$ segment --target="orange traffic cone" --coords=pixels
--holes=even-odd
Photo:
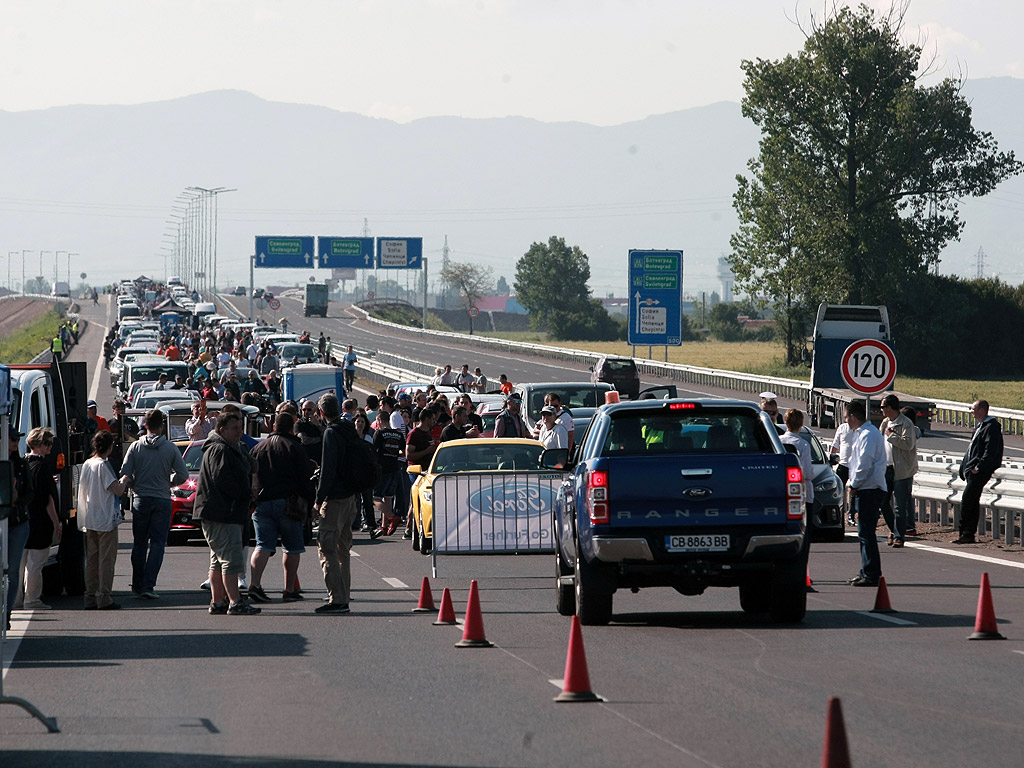
[[[851,764],[840,699],[832,696],[829,701],[822,761],[822,768],[851,768]]]
[[[813,582],[810,576],[809,569],[809,564],[806,571],[806,593],[817,593],[817,590],[813,586]]]
[[[441,604],[437,620],[433,623],[436,625],[455,625],[457,622],[449,589],[445,587],[442,594]]]
[[[982,574],[977,608],[975,628],[974,632],[969,636],[968,640],[983,640],[1006,639],[1003,635],[998,632],[991,595],[988,572]]]
[[[479,601],[477,581],[472,579],[465,617],[463,638],[457,643],[455,647],[467,647],[478,648],[493,647],[493,643],[486,640]]]
[[[413,610],[413,612],[427,612],[435,610],[435,606],[428,578],[424,576],[422,581],[418,604]]]
[[[874,607],[870,612],[881,613],[895,613],[896,611],[892,606],[890,601],[884,576],[880,576]]]
[[[553,700],[557,702],[586,702],[603,701],[600,697],[593,693],[590,687],[590,682],[579,619],[578,616],[573,616],[566,660],[562,693]]]

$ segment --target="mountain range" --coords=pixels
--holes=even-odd
[[[684,291],[719,291],[717,259],[726,253],[737,222],[731,204],[736,178],[757,151],[758,131],[733,102],[723,102],[606,127],[575,123],[545,123],[516,116],[498,119],[428,118],[404,124],[314,106],[271,102],[241,91],[215,91],[167,101],[127,106],[68,106],[28,112],[0,112],[0,259],[0,283],[20,283],[23,258],[26,275],[51,275],[56,254],[62,279],[67,269],[63,255],[70,252],[72,276],[85,272],[90,283],[105,283],[144,271],[163,278],[166,250],[176,230],[174,200],[188,186],[229,189],[218,197],[218,281],[220,285],[246,283],[254,235],[350,235],[423,236],[431,282],[436,282],[446,236],[453,261],[481,263],[513,283],[516,260],[535,242],[557,234],[589,254],[594,295],[625,294],[627,252],[631,248],[668,248],[685,250]],[[964,236],[945,250],[940,272],[973,276],[978,268],[1016,284],[1024,277],[1024,177],[1005,182],[990,197],[963,202]],[[1024,156],[1024,79],[994,78],[967,82],[964,93],[973,106],[975,127],[992,132],[1001,146]],[[257,270],[257,285],[305,281],[312,271]]]

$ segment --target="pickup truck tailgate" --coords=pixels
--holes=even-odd
[[[784,456],[758,453],[741,457],[733,454],[727,462],[714,455],[624,457],[606,463],[599,460],[596,464],[608,472],[609,526],[681,527],[782,524],[786,523],[786,460]]]

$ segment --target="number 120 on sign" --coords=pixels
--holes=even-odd
[[[853,343],[843,353],[841,365],[843,378],[851,389],[863,394],[875,394],[883,391],[890,387],[894,380],[896,371],[896,358],[890,347],[881,340],[865,339]]]

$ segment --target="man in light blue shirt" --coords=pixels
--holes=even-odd
[[[887,494],[886,480],[885,476],[887,464],[885,441],[878,429],[866,419],[865,402],[857,400],[847,404],[845,420],[854,438],[850,458],[848,488],[851,508],[856,508],[862,565],[860,573],[848,582],[854,586],[877,586],[881,575],[881,565],[876,533],[877,521]]]

